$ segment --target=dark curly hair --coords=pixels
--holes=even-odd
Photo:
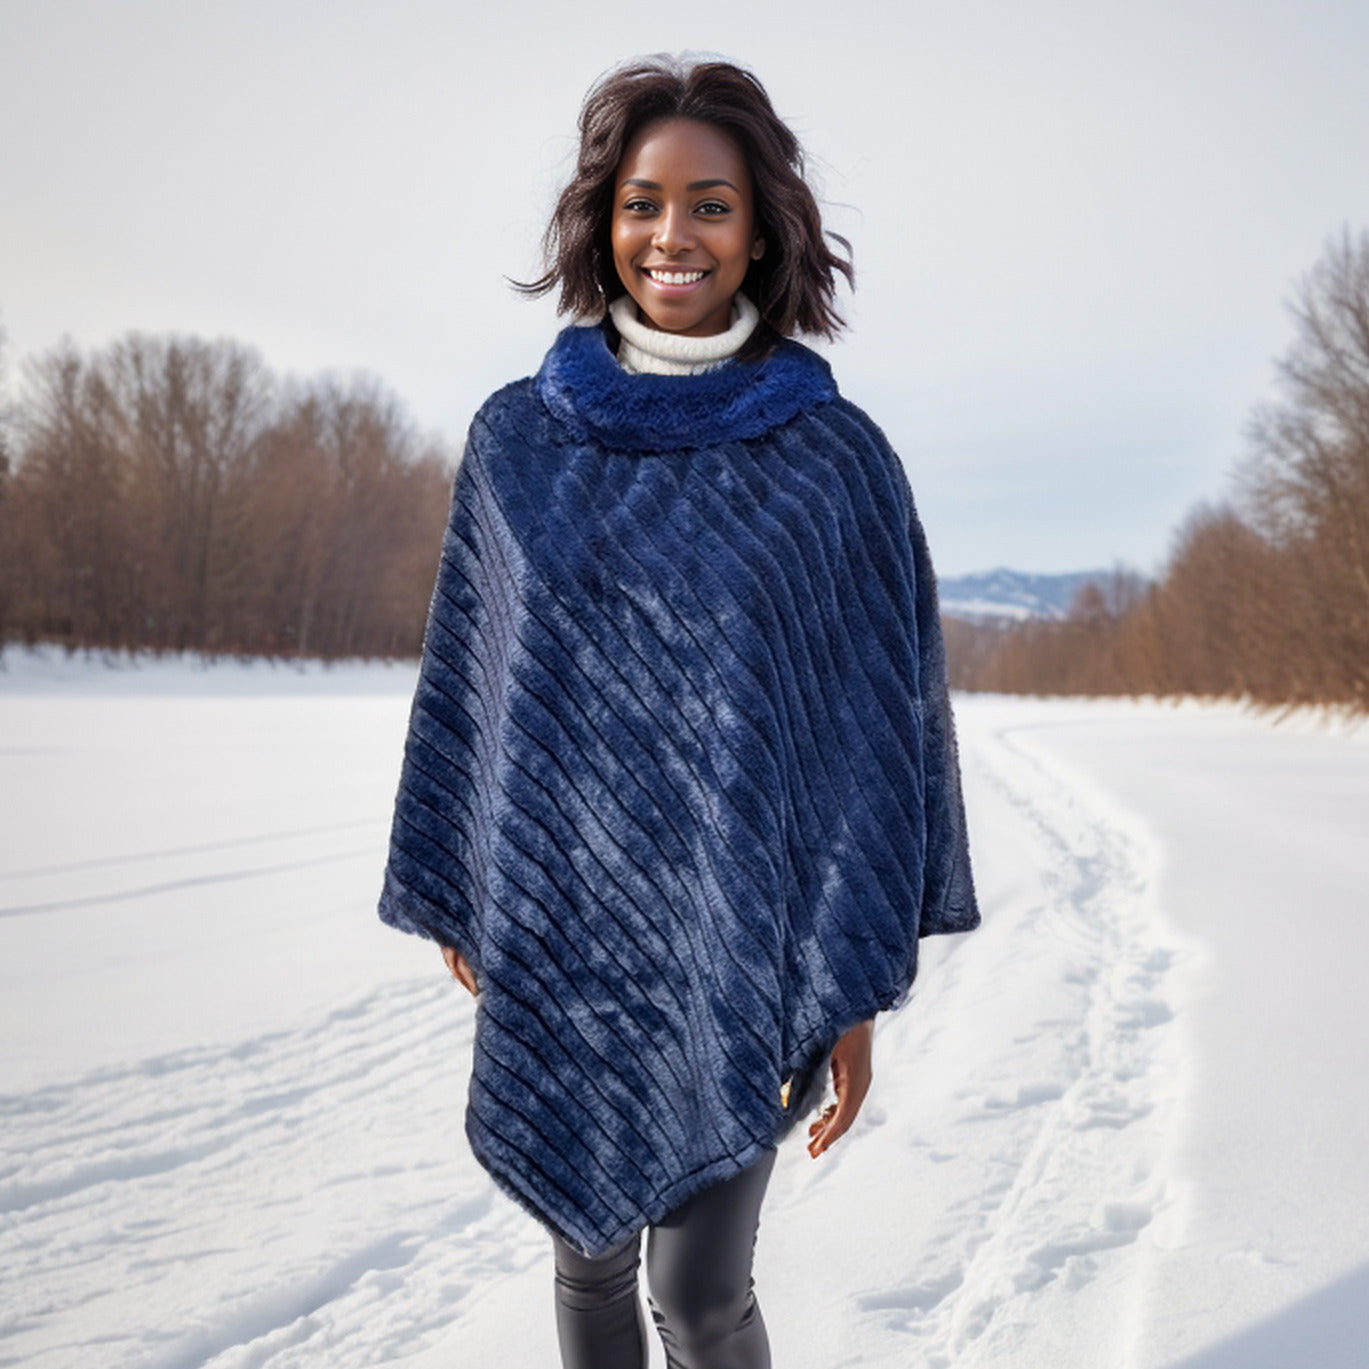
[[[668,118],[690,119],[719,127],[737,140],[752,175],[757,230],[767,243],[764,256],[751,262],[741,290],[757,305],[762,319],[742,353],[751,356],[768,350],[776,338],[798,332],[832,338],[845,324],[835,308],[837,272],[855,286],[850,244],[838,234],[823,231],[817,202],[805,179],[803,152],[794,134],[777,115],[759,78],[739,66],[715,61],[694,63],[663,55],[633,61],[610,71],[588,92],[579,117],[580,142],[576,173],[561,193],[542,240],[547,272],[532,282],[513,282],[518,290],[537,297],[559,287],[558,312],[593,316],[626,291],[614,266],[611,231],[615,173],[631,140],[646,124]],[[827,237],[841,246],[844,257],[829,248]]]

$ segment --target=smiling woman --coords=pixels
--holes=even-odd
[[[626,65],[600,82],[586,100],[580,116],[580,144],[575,173],[559,197],[543,238],[547,272],[518,288],[533,296],[557,289],[561,312],[599,321],[609,309],[603,328],[610,348],[618,348],[620,318],[639,322],[637,310],[611,310],[624,297],[641,306],[630,292],[631,271],[623,274],[614,240],[620,181],[629,175],[625,159],[667,124],[687,124],[710,135],[709,163],[717,153],[718,163],[684,175],[686,191],[694,179],[725,181],[750,196],[754,238],[746,243],[747,265],[734,301],[742,315],[753,305],[758,316],[721,355],[749,361],[763,356],[779,339],[803,334],[832,339],[843,325],[834,305],[838,279],[855,283],[847,241],[824,230],[818,205],[804,175],[804,154],[792,130],[776,114],[760,82],[751,73],[726,63],[703,63],[689,68],[666,60]],[[695,205],[695,223],[727,189],[716,186]],[[660,328],[647,314],[643,326]],[[704,146],[691,149],[703,162]],[[740,154],[740,168],[727,152]]]
[[[921,937],[977,925],[934,577],[906,475],[877,425],[839,393],[826,363],[792,334],[836,335],[835,280],[852,269],[828,247],[797,143],[754,76],[735,66],[651,60],[609,73],[582,110],[580,160],[547,228],[548,271],[525,291],[560,289],[561,308],[582,318],[561,332],[537,375],[502,389],[476,415],[458,472],[411,719],[380,912],[389,924],[436,940],[452,975],[477,997],[476,1045],[465,1132],[485,1168],[552,1234],[558,1336],[566,1369],[645,1369],[647,1328],[636,1294],[643,1230],[651,1308],[671,1369],[767,1369],[770,1348],[750,1274],[759,1213],[779,1142],[820,1104],[829,1075],[836,1098],[807,1128],[815,1160],[847,1133],[871,1087],[873,1019],[907,1001]]]
[[[724,130],[697,121],[676,119],[648,125],[630,142],[619,167],[611,227],[614,265],[625,289],[641,311],[642,321],[662,331],[704,337],[726,331],[732,320],[733,299],[743,284],[751,262],[761,258],[766,244],[756,229],[751,175],[739,146]]]

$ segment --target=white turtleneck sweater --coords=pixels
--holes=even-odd
[[[621,339],[617,358],[623,369],[633,373],[684,375],[713,370],[727,363],[746,341],[759,321],[759,311],[749,299],[739,292],[733,299],[731,326],[723,333],[699,337],[669,333],[646,325],[638,319],[636,305],[630,295],[622,295],[609,306],[609,313]]]

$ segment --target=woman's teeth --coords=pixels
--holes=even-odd
[[[706,273],[702,270],[696,271],[670,272],[648,269],[647,273],[653,281],[664,284],[675,285],[689,284],[702,279]]]

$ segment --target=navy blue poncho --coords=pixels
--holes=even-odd
[[[878,426],[839,394],[825,360],[790,340],[764,358],[693,376],[631,375],[618,366],[599,327],[569,327],[561,333],[538,374],[499,390],[476,415],[457,474],[407,740],[379,915],[388,923],[461,950],[480,985],[465,1131],[476,1156],[508,1194],[585,1255],[597,1254],[758,1158],[820,1100],[830,1048],[847,1028],[906,1001],[921,935],[964,931],[978,925],[932,567],[905,473]]]

